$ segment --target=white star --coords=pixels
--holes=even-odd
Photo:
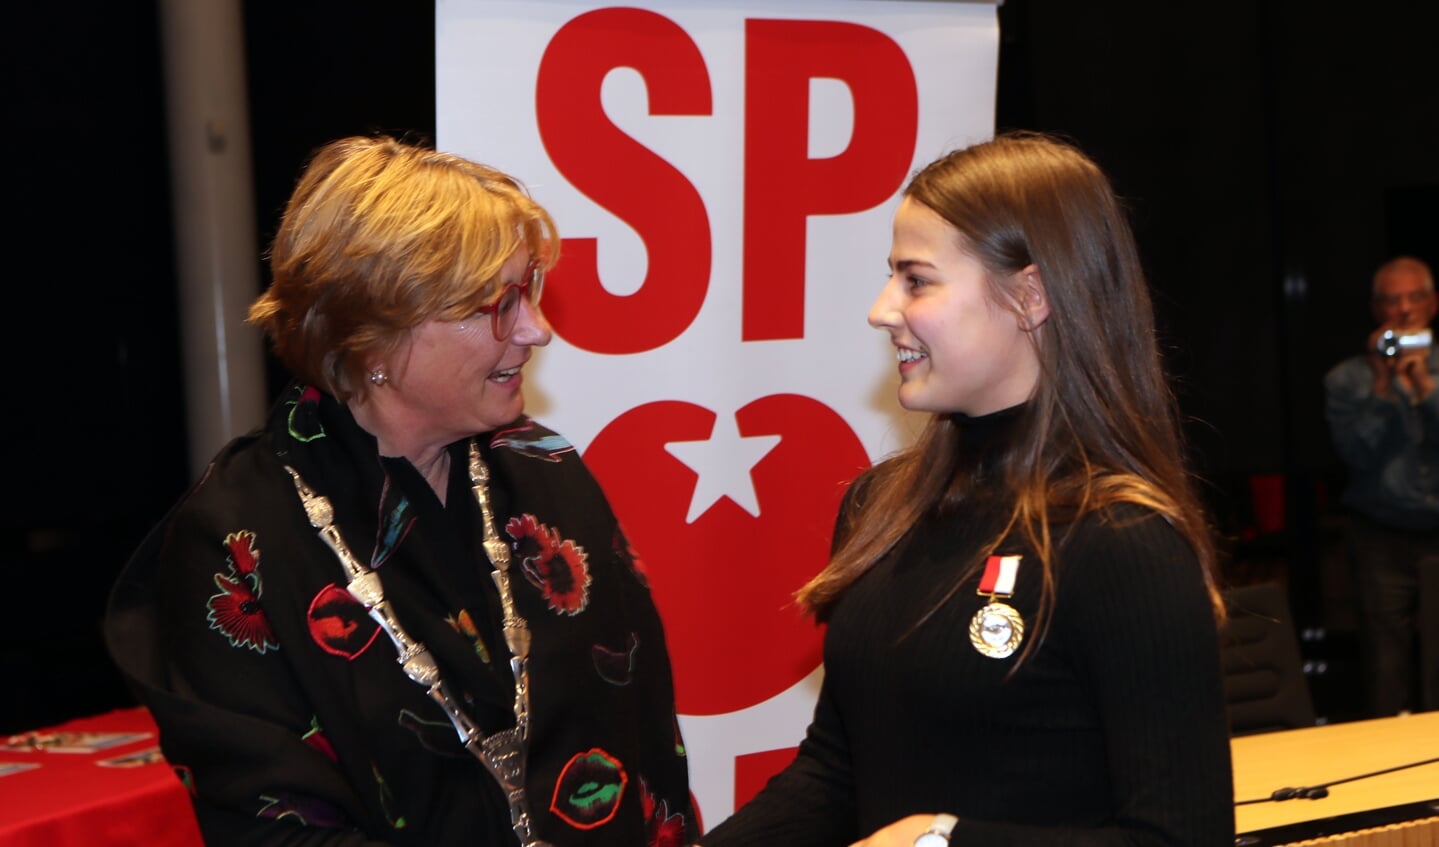
[[[741,437],[733,416],[719,415],[708,440],[667,442],[664,449],[698,474],[686,522],[692,523],[722,497],[726,497],[757,518],[760,512],[751,472],[753,467],[782,440],[778,435]]]

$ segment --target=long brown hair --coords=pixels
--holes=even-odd
[[[1189,543],[1202,564],[1217,620],[1225,614],[1216,582],[1216,551],[1211,527],[1185,464],[1176,403],[1161,366],[1150,299],[1134,239],[1121,204],[1100,168],[1071,144],[1043,134],[1016,131],[944,156],[917,172],[903,194],[934,211],[954,227],[964,249],[984,263],[995,303],[1014,302],[999,286],[1030,264],[1037,265],[1051,309],[1036,342],[1042,372],[1033,394],[1016,420],[1012,441],[987,461],[994,485],[1010,494],[1007,519],[956,583],[965,582],[1005,538],[1017,532],[1040,559],[1044,579],[1036,636],[1041,636],[1054,606],[1054,529],[1117,503],[1136,503],[1165,517]],[[913,445],[867,472],[861,503],[852,498],[830,564],[796,593],[800,604],[822,622],[843,590],[893,550],[925,514],[950,511],[970,496],[956,425],[949,415],[936,414]]]

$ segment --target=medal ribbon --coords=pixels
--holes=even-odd
[[[980,582],[977,593],[981,595],[1008,597],[1013,591],[1021,558],[1020,554],[1007,556],[991,555],[987,560],[984,573]]]

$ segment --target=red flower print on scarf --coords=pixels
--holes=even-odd
[[[279,649],[271,627],[260,603],[261,583],[258,567],[260,553],[255,544],[256,536],[252,531],[242,530],[227,535],[223,542],[230,552],[227,558],[229,573],[215,573],[214,580],[221,592],[212,596],[207,600],[208,613],[207,618],[212,628],[224,634],[233,647],[246,647],[262,654],[272,649]]]
[[[647,844],[651,847],[682,847],[685,843],[685,820],[682,813],[669,814],[667,801],[654,797],[643,778],[640,782],[642,800],[647,832]]]
[[[521,568],[528,581],[541,591],[551,610],[572,616],[584,611],[588,603],[588,591],[592,578],[588,570],[587,555],[582,547],[567,539],[562,539],[557,531],[540,523],[533,515],[527,514],[509,520],[504,530],[515,540],[515,550],[521,558]]]

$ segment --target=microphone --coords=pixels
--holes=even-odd
[[[1322,799],[1329,796],[1329,787],[1341,784],[1423,765],[1439,762],[1439,756],[1367,773],[1335,780],[1315,786],[1286,787],[1275,790],[1267,797],[1238,801],[1234,805],[1238,806],[1266,802],[1276,802],[1294,799],[1306,799],[1311,800]]]

